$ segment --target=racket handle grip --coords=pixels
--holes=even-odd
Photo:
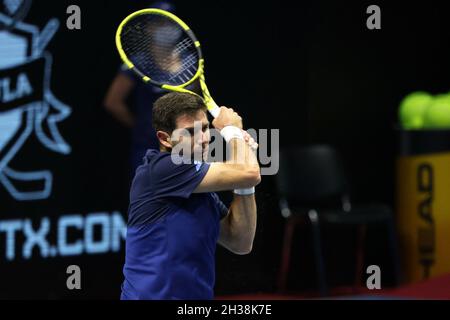
[[[213,107],[214,108],[209,109],[210,114],[215,118],[217,118],[219,116],[220,112],[220,109],[217,105]]]

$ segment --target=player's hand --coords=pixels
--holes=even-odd
[[[243,130],[243,134],[245,142],[250,146],[252,150],[257,150],[259,146],[256,142],[248,132]]]
[[[237,127],[241,129],[243,128],[243,124],[242,119],[233,109],[225,107],[221,107],[219,116],[215,119],[212,123],[215,128],[220,131],[221,130],[225,127],[228,126],[233,126]]]

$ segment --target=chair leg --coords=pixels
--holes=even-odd
[[[394,278],[395,285],[399,285],[402,281],[401,276],[401,269],[399,251],[398,246],[398,242],[394,219],[392,218],[388,220],[387,225],[388,229],[389,245],[391,256],[393,262],[394,274],[395,280]]]
[[[357,229],[356,253],[356,259],[355,276],[354,289],[355,293],[356,291],[360,286],[362,282],[362,277],[364,272],[365,238],[366,238],[367,226],[364,224],[358,226]]]
[[[319,292],[322,297],[327,296],[328,292],[326,281],[326,274],[323,254],[322,249],[320,232],[320,228],[318,216],[316,211],[312,210],[308,214],[311,223],[312,229],[313,242],[315,259],[317,268],[317,277],[319,288]]]
[[[286,292],[287,286],[287,279],[289,271],[292,245],[295,228],[299,220],[293,217],[289,217],[286,222],[284,237],[280,267],[278,278],[278,292],[282,293]]]

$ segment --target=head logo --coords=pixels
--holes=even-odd
[[[36,26],[17,21],[11,29],[0,30],[0,187],[4,187],[13,198],[19,201],[28,201],[48,198],[51,194],[53,177],[51,172],[47,170],[28,172],[20,172],[12,169],[10,164],[29,137],[34,134],[45,147],[52,151],[63,154],[69,154],[72,150],[62,137],[57,127],[58,123],[68,117],[71,112],[71,108],[60,101],[54,96],[50,88],[52,57],[45,49],[59,28],[59,20],[51,19],[42,31]],[[1,0],[0,8],[2,16],[9,15],[17,9],[16,4],[21,1]]]

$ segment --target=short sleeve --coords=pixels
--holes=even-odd
[[[156,159],[150,166],[150,177],[154,190],[154,195],[158,197],[174,197],[189,198],[194,191],[206,175],[209,169],[209,164],[204,162],[189,164],[177,164],[172,161],[170,154],[164,154]]]
[[[221,219],[225,218],[228,214],[229,210],[225,205],[220,199],[216,193],[211,193],[214,200],[215,204],[218,209],[220,213],[220,219]]]

